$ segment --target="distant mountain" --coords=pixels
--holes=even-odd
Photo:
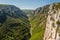
[[[31,17],[33,14],[34,10],[27,9],[21,10],[26,13],[25,14],[29,17]]]
[[[30,26],[31,28],[30,23],[28,19],[28,18],[24,12],[17,7],[12,5],[8,5],[2,4],[0,6],[0,40],[27,40],[31,37],[30,32]]]

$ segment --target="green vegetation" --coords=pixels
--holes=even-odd
[[[60,35],[60,21],[57,21],[57,23],[58,27],[56,31],[59,33],[59,37]]]
[[[9,6],[8,4],[0,4],[0,6]],[[11,5],[10,5],[11,6]]]
[[[53,3],[53,9],[57,9],[56,10],[60,9],[60,3]]]
[[[30,40],[43,40],[45,30],[46,24],[46,20],[48,13],[47,15],[48,12],[46,11],[50,10],[48,8],[49,5],[45,6],[41,8],[37,8],[37,10],[35,10],[34,15],[35,16],[31,16],[30,19],[31,24],[32,28],[32,38],[31,36]]]
[[[32,29],[32,36],[30,40],[43,40],[45,28],[46,22],[46,17],[45,19],[44,14],[40,14],[40,18],[37,14],[37,17],[31,21]]]
[[[19,9],[14,6],[12,6],[12,8],[9,6],[8,5],[9,8],[7,9],[11,8],[12,9],[13,7],[13,11],[14,11],[13,14],[11,9],[11,12],[9,9],[9,11],[4,9],[4,12],[1,8],[0,15],[0,40],[29,40],[30,36],[31,38],[30,31],[30,26],[31,28],[30,23],[28,20],[28,17],[23,13],[25,12],[23,12]],[[15,8],[19,10],[18,11],[14,10],[15,9]],[[6,9],[8,8],[6,7],[5,7]],[[3,7],[4,7],[4,6],[3,5]],[[7,11],[7,12],[6,13],[6,11]]]

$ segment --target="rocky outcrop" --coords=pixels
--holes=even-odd
[[[52,4],[51,4],[38,8],[34,11],[33,16],[32,15],[30,21],[31,23],[32,28],[31,26],[31,28],[32,36],[30,40],[60,40],[60,3],[54,3]]]
[[[60,31],[58,29],[60,25],[59,20],[60,21],[60,8],[59,8],[60,7],[60,3],[57,3],[57,4],[52,4],[49,6],[49,12],[48,12],[47,23],[46,23],[46,30],[45,29],[44,40],[60,40],[59,33],[58,31]],[[59,7],[58,7],[59,6]]]

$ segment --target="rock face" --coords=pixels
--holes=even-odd
[[[60,34],[58,31],[59,31],[60,27],[59,28],[60,24],[59,21],[60,23],[60,3],[56,3],[58,4],[52,4],[49,6],[49,10],[47,19],[46,28],[44,36],[44,40],[60,40],[59,36]]]
[[[33,15],[30,20],[32,28],[31,26],[31,28],[32,36],[30,40],[60,40],[60,3],[54,3],[52,4],[51,4],[38,8],[34,11]]]

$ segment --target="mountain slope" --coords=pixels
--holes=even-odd
[[[50,5],[54,5],[52,7],[52,12],[55,8],[58,12],[57,8],[58,9],[60,9],[60,3],[52,3],[54,4],[50,4],[36,9],[33,14],[34,14],[34,15],[30,17],[31,27],[32,25],[31,30],[32,34],[31,32],[32,36],[30,39],[31,40],[43,40],[44,38],[44,34],[46,26],[47,19],[48,15],[48,13],[50,9],[49,10]],[[60,30],[58,26],[58,32]],[[58,23],[60,24],[59,21]],[[48,29],[48,31],[49,31],[49,30]],[[46,35],[47,35],[47,34],[46,33]]]
[[[0,40],[28,40],[29,39],[31,35],[30,34],[30,26],[31,28],[30,23],[30,21],[29,23],[28,18],[23,11],[21,11],[18,7],[11,5],[2,5],[1,3],[0,8]]]
[[[48,12],[46,12],[50,9],[48,7],[50,6],[49,5],[42,7],[38,8],[34,11],[34,15],[30,17],[31,27],[32,25],[31,29],[32,33],[32,36],[30,40],[43,40],[45,28],[46,22],[46,20]]]

